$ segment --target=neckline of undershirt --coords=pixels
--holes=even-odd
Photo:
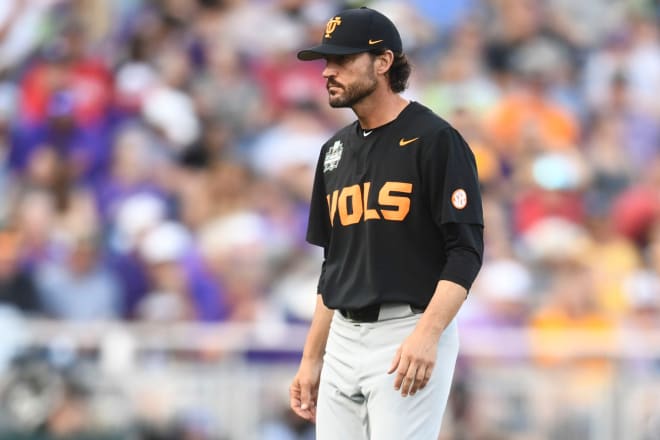
[[[357,128],[358,134],[362,135],[362,139],[366,139],[376,131],[380,131],[384,128],[394,123],[398,120],[411,108],[415,101],[411,100],[409,102],[394,119],[384,124],[377,127],[372,128],[368,130],[363,129],[358,121],[356,121]]]

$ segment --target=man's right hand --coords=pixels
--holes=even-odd
[[[294,378],[290,387],[290,405],[292,410],[299,416],[311,422],[315,423],[316,417],[316,408],[322,361],[313,362],[302,360],[298,371]]]

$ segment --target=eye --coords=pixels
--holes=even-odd
[[[356,57],[358,55],[352,54],[348,55],[330,55],[326,56],[326,63],[329,64],[335,64],[340,66],[344,66],[348,64],[353,61]]]

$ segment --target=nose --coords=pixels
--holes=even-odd
[[[322,75],[325,79],[327,79],[331,77],[336,76],[337,72],[335,67],[333,63],[332,62],[328,60],[323,70]]]

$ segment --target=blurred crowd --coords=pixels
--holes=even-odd
[[[313,0],[6,0],[0,3],[0,302],[26,316],[67,321],[123,320],[145,322],[305,322],[311,317],[322,254],[304,241],[313,172],[321,144],[336,130],[354,119],[350,110],[329,109],[322,72],[324,62],[302,63],[295,59],[296,50],[318,42],[328,18],[339,9],[367,5],[388,14],[398,26],[414,70],[406,97],[427,105],[458,128],[475,152],[484,196],[486,252],[483,268],[460,315],[467,342],[473,329],[480,338],[497,328],[597,330],[599,335],[586,346],[607,346],[621,329],[660,329],[660,5],[654,0],[427,0],[350,2]],[[558,331],[528,344],[556,350],[536,356],[540,365],[555,365],[563,356],[585,346],[585,341]],[[636,369],[660,371],[660,362],[632,359]]]

